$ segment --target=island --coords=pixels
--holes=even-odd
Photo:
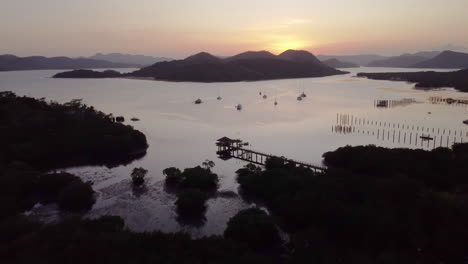
[[[405,72],[383,73],[358,73],[356,77],[364,77],[375,80],[405,81],[407,82],[416,83],[415,87],[423,89],[430,89],[435,88],[450,87],[454,88],[459,91],[464,92],[468,92],[468,68],[467,69],[449,72],[437,72],[433,71],[415,72]]]
[[[321,77],[340,74],[346,74],[347,72],[340,71],[326,65],[321,62],[312,54],[306,51],[288,50],[277,56],[266,51],[254,52],[246,52],[227,58],[219,58],[208,53],[202,52],[182,60],[169,61],[159,62],[152,65],[130,73],[108,76],[92,71],[75,70],[74,71],[56,74],[53,78],[104,78],[114,78],[118,77],[123,78],[141,78],[168,81],[191,82],[228,82],[251,81],[296,78]]]
[[[77,70],[59,73],[53,76],[53,78],[97,78],[95,79],[104,78],[110,78],[121,77],[122,75],[121,73],[116,71],[110,70],[102,71],[86,70],[80,69],[82,70]]]

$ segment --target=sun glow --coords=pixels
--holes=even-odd
[[[303,41],[291,39],[287,39],[289,40],[280,41],[276,43],[271,46],[271,49],[273,52],[280,53],[290,49],[296,50],[305,49],[309,46]]]

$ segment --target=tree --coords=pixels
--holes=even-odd
[[[258,208],[250,208],[241,211],[229,220],[227,227],[224,233],[224,237],[238,242],[242,242],[248,244],[251,248],[258,249],[263,249],[272,247],[279,244],[281,241],[278,230],[275,225],[272,218],[264,211]]]
[[[94,192],[91,186],[91,182],[87,182],[85,183],[80,180],[75,180],[62,189],[58,196],[58,204],[60,209],[70,211],[78,212],[88,210],[92,207],[95,202]]]
[[[182,173],[180,169],[174,167],[170,167],[163,170],[163,175],[167,176],[166,177],[165,180],[165,184],[169,186],[175,186],[179,185],[182,181],[183,180]]]
[[[178,214],[183,217],[196,217],[201,216],[206,209],[206,201],[208,197],[201,191],[197,189],[186,189],[178,195],[178,198],[176,202],[177,210]]]
[[[205,169],[210,170],[215,166],[215,163],[213,161],[206,159],[208,160],[205,160],[202,164],[202,165]]]
[[[141,186],[144,182],[144,178],[148,172],[149,171],[141,167],[139,168],[134,168],[131,174],[132,182],[135,186]]]

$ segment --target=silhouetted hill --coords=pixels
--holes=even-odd
[[[416,83],[416,87],[421,88],[431,88],[452,87],[460,91],[468,92],[468,69],[450,72],[436,72],[432,71],[420,72],[406,72],[384,73],[358,73],[357,76],[360,77],[366,77],[370,79],[379,80],[404,81]]]
[[[377,55],[370,54],[370,55],[365,54],[363,55],[342,55],[344,56],[336,55],[319,55],[316,57],[322,61],[335,58],[341,61],[345,61],[350,62],[356,64],[360,66],[365,66],[369,64],[371,62],[377,60],[381,60],[389,58],[390,57]]]
[[[307,51],[301,50],[288,50],[278,55],[278,58],[295,62],[299,62],[304,63],[302,62],[313,63],[319,65],[323,65],[320,60],[316,58],[313,54]]]
[[[183,60],[181,61],[185,64],[198,64],[209,63],[218,64],[222,63],[222,60],[221,59],[206,52],[200,52],[200,53],[190,56]]]
[[[228,61],[231,61],[247,59],[270,59],[275,58],[277,57],[273,54],[267,51],[250,51],[242,53],[231,57],[229,57],[224,60]]]
[[[165,61],[170,61],[173,59],[162,57],[156,57],[141,55],[124,54],[118,53],[112,53],[106,54],[98,53],[95,55],[88,58],[90,59],[101,60],[118,63],[137,65],[144,66],[148,66],[158,62]]]
[[[359,68],[360,66],[356,64],[348,62],[343,62],[337,59],[327,59],[329,60],[322,61],[322,62],[330,67],[335,68]]]
[[[167,62],[161,62],[125,75],[133,77],[150,77],[158,80],[179,81],[208,82],[229,82],[292,78],[318,77],[346,73],[329,67],[320,62],[311,53],[304,51],[288,51],[278,56],[270,55],[264,52],[250,52],[244,53],[223,60],[208,53],[204,52],[194,55],[182,60]]]
[[[425,61],[429,58],[425,57],[406,54],[405,54],[404,55],[393,57],[387,59],[374,61],[368,64],[367,66],[372,67],[399,67],[403,68],[410,67],[415,64],[421,62]]]
[[[135,65],[126,64],[110,62],[106,61],[82,58],[54,57],[49,58],[40,56],[24,57],[19,57],[12,55],[2,55],[0,58],[0,70],[5,71],[38,70],[59,69],[72,69],[95,68],[126,68],[135,67]]]
[[[59,73],[53,76],[53,78],[110,78],[121,77],[121,73],[116,71],[109,70],[101,72],[97,71],[89,70],[74,70],[72,71],[71,71]]]
[[[449,51],[444,51],[435,57],[431,59],[412,65],[412,67],[417,68],[452,68],[457,69],[468,68],[468,54],[459,52]]]

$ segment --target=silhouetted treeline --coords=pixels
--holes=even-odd
[[[432,71],[422,72],[406,72],[384,73],[358,73],[357,76],[360,77],[366,77],[370,79],[379,80],[404,81],[416,83],[416,87],[421,88],[431,88],[452,87],[460,91],[464,92],[468,92],[468,69],[450,72],[436,72]]]
[[[237,172],[242,194],[246,199],[264,201],[279,223],[291,236],[291,248],[295,249],[290,259],[292,263],[462,263],[468,258],[468,203],[466,186],[468,171],[468,144],[454,146],[454,150],[440,149],[430,152],[419,150],[390,150],[372,147],[349,147],[325,154],[325,159],[331,167],[325,174],[316,174],[306,168],[297,168],[281,159],[269,161],[265,171],[251,164]]]
[[[0,137],[1,152],[5,163],[16,161],[24,162],[37,169],[46,169],[85,164],[102,164],[109,165],[128,162],[135,158],[144,155],[148,146],[145,135],[131,127],[116,122],[112,114],[108,115],[82,103],[81,100],[73,100],[68,103],[62,104],[26,97],[20,97],[10,92],[0,92],[0,108],[2,137]]]
[[[3,221],[0,225],[0,258],[3,263],[72,264],[79,264],[86,263],[91,264],[108,263],[145,264],[164,263],[171,264],[176,263],[180,264],[209,263],[227,263],[231,264],[246,263],[259,264],[273,262],[267,258],[259,255],[241,244],[226,240],[221,237],[212,237],[192,240],[189,235],[181,233],[169,234],[164,234],[160,232],[146,233],[134,233],[124,228],[124,221],[118,217],[107,216],[94,220],[69,219],[57,224],[41,225],[21,217],[14,218]]]
[[[104,164],[109,166],[124,162],[128,162],[143,155],[147,147],[146,138],[142,133],[120,123],[116,123],[111,115],[107,115],[83,104],[78,99],[65,104],[52,103],[27,97],[19,97],[10,92],[0,92],[0,127],[2,135],[0,139],[0,186],[5,189],[0,193],[0,218],[7,217],[31,209],[35,204],[57,203],[60,209],[67,211],[79,212],[89,210],[95,202],[94,192],[91,187],[91,183],[84,183],[79,177],[66,173],[49,173],[49,171],[74,165],[83,165]]]

